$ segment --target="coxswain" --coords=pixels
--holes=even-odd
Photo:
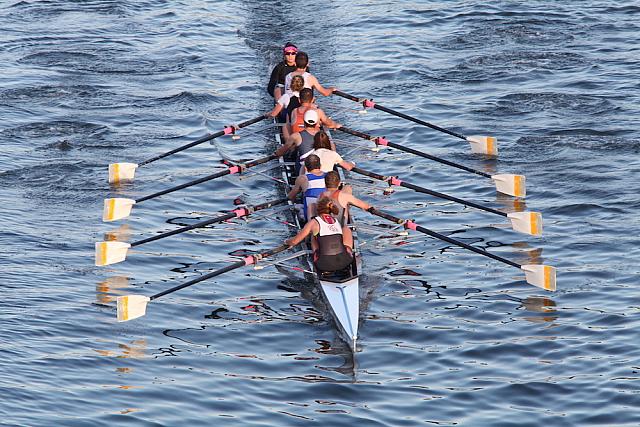
[[[335,147],[327,135],[324,131],[319,131],[314,135],[313,150],[310,154],[315,154],[320,158],[321,164],[321,170],[324,172],[329,172],[333,170],[336,165],[338,165],[349,171],[356,165],[354,163],[346,161],[335,151]]]
[[[318,82],[317,78],[308,71],[308,66],[309,62],[308,55],[304,52],[298,51],[295,58],[296,69],[288,74],[285,78],[284,87],[285,92],[290,91],[291,78],[296,75],[302,75],[305,81],[305,88],[315,89],[324,96],[330,96],[337,88],[333,87],[325,88]]]
[[[297,69],[295,59],[298,49],[294,44],[289,42],[284,45],[283,52],[283,60],[276,65],[272,71],[270,79],[267,88],[268,93],[277,101],[284,92],[285,77],[290,73]]]
[[[295,76],[292,80],[291,87],[292,91],[284,94],[278,98],[273,109],[267,114],[272,117],[278,117],[280,114],[281,120],[279,121],[285,122],[289,120],[289,114],[285,118],[283,111],[290,111],[288,107],[291,104],[296,104],[292,107],[295,108],[300,105],[299,98],[299,91],[303,89],[304,81],[302,76]]]
[[[343,186],[341,182],[339,173],[335,171],[330,171],[325,176],[325,183],[326,191],[319,198],[328,198],[334,201],[337,208],[338,209],[337,218],[341,225],[345,225],[348,224],[349,212],[349,206],[352,205],[364,210],[369,211],[372,206],[352,195],[352,190],[350,186]]]
[[[320,160],[318,156],[314,155],[310,155],[305,158],[305,166],[308,172],[297,177],[294,185],[288,194],[288,198],[293,201],[298,194],[302,192],[303,206],[304,217],[307,221],[315,215],[315,205],[319,196],[326,190],[324,178],[326,174],[320,170]]]
[[[291,247],[295,246],[301,242],[311,234],[316,237],[312,242],[312,247],[314,251],[314,261],[319,272],[333,272],[342,270],[349,266],[353,260],[353,237],[351,232],[348,227],[342,227],[334,215],[338,214],[338,209],[335,205],[334,201],[328,198],[321,198],[317,204],[317,215],[310,220],[295,237],[285,240],[285,243]]]

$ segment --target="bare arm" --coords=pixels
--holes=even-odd
[[[326,126],[333,129],[340,128],[342,125],[334,121],[325,114],[323,110],[319,109],[317,111],[319,116],[320,122]]]
[[[365,211],[370,208],[369,204],[361,200],[350,194],[345,194],[347,201],[347,203],[357,207]]]
[[[305,175],[301,175],[297,177],[294,185],[288,194],[288,198],[293,201],[299,192],[303,191],[303,188],[306,184],[307,179]]]
[[[295,246],[304,240],[309,234],[318,232],[317,227],[318,229],[317,221],[308,221],[306,225],[302,229],[296,236],[290,239],[285,240],[285,244],[289,245],[289,247]]]
[[[352,170],[355,165],[356,164],[343,160],[342,159],[339,163],[339,165],[343,168],[348,171]]]
[[[325,88],[321,85],[315,76],[311,76],[311,78],[309,84],[321,94],[324,96],[329,96],[337,89],[333,87]]]

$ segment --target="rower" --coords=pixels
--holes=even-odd
[[[284,92],[284,88],[285,78],[288,74],[297,69],[295,60],[298,50],[296,46],[290,42],[285,44],[283,51],[283,61],[277,64],[272,71],[267,88],[268,93],[277,101]]]
[[[324,172],[329,172],[333,170],[336,165],[338,165],[349,171],[355,166],[355,164],[344,160],[335,150],[335,146],[324,131],[319,131],[314,135],[313,150],[310,154],[315,154],[320,158],[321,164],[321,170]]]
[[[312,239],[312,247],[314,251],[314,258],[317,269],[320,273],[327,272],[333,272],[342,270],[349,266],[353,261],[353,236],[348,227],[342,227],[335,216],[339,212],[334,201],[328,198],[321,198],[317,204],[317,216],[310,220],[295,237],[285,240],[285,244],[292,247],[303,241],[310,233],[318,239]]]
[[[290,86],[291,80],[294,75],[302,75],[305,81],[305,88],[314,89],[316,90],[324,96],[330,96],[337,88],[333,87],[325,88],[320,84],[315,76],[308,72],[308,66],[309,62],[308,55],[304,52],[298,51],[295,58],[296,69],[288,74],[285,78],[284,88],[286,92],[290,90]]]
[[[333,200],[338,210],[337,218],[341,225],[345,226],[348,222],[349,214],[349,206],[352,205],[364,210],[368,211],[372,206],[352,195],[352,191],[351,186],[343,186],[341,182],[339,173],[335,171],[330,171],[325,176],[325,183],[326,191],[319,197],[324,198],[329,198]]]
[[[294,76],[291,83],[291,87],[292,91],[284,94],[278,98],[274,107],[271,111],[266,114],[272,117],[278,117],[280,114],[280,122],[287,122],[290,118],[290,114],[283,114],[283,110],[290,113],[289,105],[293,104],[292,110],[300,105],[299,98],[299,91],[303,89],[304,81],[302,76]]]
[[[319,196],[326,190],[324,178],[326,174],[320,170],[320,160],[318,156],[314,155],[310,155],[305,158],[305,167],[309,172],[297,177],[294,185],[288,194],[288,198],[293,201],[299,192],[303,192],[303,211],[306,222],[315,215],[315,205]]]
[[[331,119],[332,118],[327,117],[323,110],[318,107],[314,103],[313,91],[309,88],[305,88],[300,91],[299,100],[301,105],[292,111],[290,121],[290,131],[291,135],[301,131],[304,127],[304,117],[307,111],[315,111],[318,117],[314,119],[314,126],[319,127],[320,125],[329,127],[330,128],[338,128],[342,126]]]

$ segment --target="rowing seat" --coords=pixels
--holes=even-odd
[[[342,283],[354,278],[352,270],[353,264],[351,264],[346,267],[340,270],[334,271],[319,271],[320,280],[336,283]]]

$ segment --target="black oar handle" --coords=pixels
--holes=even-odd
[[[453,201],[464,205],[469,206],[505,217],[507,216],[507,214],[498,210],[469,201],[452,196],[409,183],[401,180],[396,177],[391,177],[382,175],[356,167],[355,167],[350,170],[356,173],[389,183],[389,185],[397,185],[414,190],[415,191],[434,196],[440,198]]]
[[[512,261],[460,241],[446,236],[421,226],[410,220],[409,221],[402,219],[381,211],[374,208],[372,208],[368,211],[373,214],[398,224],[403,224],[406,229],[412,229],[444,241],[461,247],[482,255],[486,256],[517,268],[521,268],[521,265]]]
[[[205,136],[195,141],[190,143],[141,162],[138,166],[142,166],[187,149],[227,134],[231,134],[235,133],[235,130],[245,127],[263,120],[267,117],[263,114],[254,118],[241,123],[237,125],[233,125],[225,126],[224,130],[211,134]]]
[[[202,221],[154,236],[131,243],[131,247],[138,246],[150,242],[198,228],[236,218],[247,216],[256,211],[265,209],[288,202],[288,198],[282,198],[253,206],[249,206],[236,209],[226,214],[207,220]]]
[[[231,168],[226,169],[226,170],[197,179],[177,186],[148,195],[135,200],[136,203],[151,199],[185,188],[205,182],[214,179],[227,175],[231,173]]]
[[[400,180],[396,178],[392,178],[388,181],[393,185],[399,185],[403,187],[408,188],[421,193],[432,195],[432,196],[452,201],[468,206],[469,206],[492,213],[500,216],[507,217],[507,214],[498,210],[485,206],[466,200],[462,199],[432,190],[406,182]]]
[[[274,154],[260,159],[254,160],[244,164],[231,166],[226,170],[197,179],[174,187],[151,194],[135,200],[136,203],[151,199],[182,189],[195,185],[227,175],[243,172],[245,169],[262,164],[277,158]]]
[[[368,140],[375,142],[378,145],[387,146],[425,158],[450,166],[458,168],[487,178],[491,178],[491,175],[475,169],[434,156],[427,153],[394,143],[390,142],[385,138],[375,137],[371,135],[342,126],[337,130]]]
[[[220,275],[233,270],[247,265],[254,264],[259,260],[269,256],[271,256],[288,249],[288,245],[284,244],[277,247],[259,254],[246,256],[243,260],[231,264],[223,268],[207,274],[179,285],[156,294],[150,297],[150,301],[200,282]]]
[[[337,90],[332,93],[337,95],[356,102],[362,103],[364,107],[374,108],[419,124],[456,137],[461,139],[466,140],[465,136],[447,129],[438,126],[419,119],[405,114],[377,104],[368,99],[359,98],[341,91]]]

